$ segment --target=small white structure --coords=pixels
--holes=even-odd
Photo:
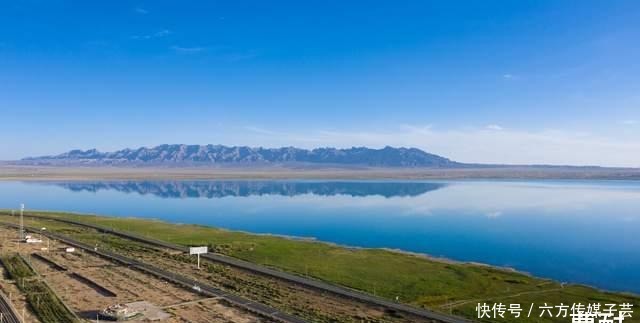
[[[34,238],[26,238],[25,241],[27,243],[42,243],[42,240]]]
[[[64,250],[66,251],[64,252],[71,253],[75,252],[75,248],[73,247],[68,247]]]
[[[25,239],[30,239],[33,237],[31,235],[27,235],[26,234]]]

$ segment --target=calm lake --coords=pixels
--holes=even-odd
[[[352,246],[393,248],[464,261],[472,261],[508,267],[561,281],[582,283],[612,290],[640,292],[640,181],[467,181],[445,182],[400,181],[104,181],[100,182],[0,182],[0,208],[18,208],[21,201],[30,209],[75,211],[117,216],[132,216],[156,218],[172,222],[202,224],[238,230],[312,238]]]

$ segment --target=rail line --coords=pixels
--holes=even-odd
[[[457,316],[449,315],[394,302],[378,297],[347,288],[334,285],[321,281],[296,275],[273,269],[231,257],[218,254],[208,253],[200,256],[203,258],[215,262],[224,264],[259,274],[275,278],[339,296],[369,304],[420,317],[445,323],[468,323],[472,321]],[[31,214],[24,214],[25,217],[29,217],[50,220],[86,227],[132,240],[165,248],[189,253],[189,248],[182,246],[151,238],[144,237],[136,234],[125,232],[102,226],[78,221],[47,216]]]
[[[0,292],[0,313],[1,318],[0,322],[5,323],[20,323],[22,322],[19,315],[18,315],[17,311],[13,306],[10,301],[4,293]]]
[[[280,311],[263,304],[254,302],[233,294],[228,293],[193,279],[171,272],[164,270],[136,260],[118,254],[103,250],[97,249],[89,245],[66,236],[50,232],[43,232],[36,228],[24,226],[24,229],[31,232],[40,232],[49,238],[61,241],[67,244],[95,254],[106,259],[117,262],[138,270],[193,290],[202,294],[212,297],[219,297],[233,305],[258,315],[278,322],[291,323],[307,323],[302,319]],[[0,222],[3,225],[19,229],[19,225],[4,222]]]

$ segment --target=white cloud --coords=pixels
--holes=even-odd
[[[383,147],[387,145],[395,146],[414,147],[458,161],[472,163],[513,164],[594,165],[628,167],[640,167],[640,142],[605,137],[582,132],[573,132],[549,129],[536,131],[505,129],[498,131],[485,128],[471,128],[442,130],[427,126],[404,125],[392,130],[376,131],[356,131],[312,130],[296,133],[275,132],[271,134],[271,130],[260,128],[260,131],[246,132],[238,138],[245,144],[265,146],[287,146],[292,145],[307,148],[314,148],[320,146],[327,146],[347,148],[354,146]]]
[[[499,211],[490,211],[485,214],[486,217],[491,219],[492,218],[497,218],[501,216],[502,216],[503,212]]]
[[[177,52],[182,53],[196,53],[201,52],[205,50],[203,47],[186,47],[176,46],[172,46],[171,49]]]
[[[519,80],[521,76],[509,73],[506,73],[502,75],[502,77],[504,80],[511,81]]]
[[[503,127],[500,126],[495,124],[489,124],[491,125],[487,125],[486,128],[490,130],[500,131],[503,130]]]
[[[620,121],[621,124],[626,125],[634,125],[638,124],[638,121],[633,119],[626,119],[628,120],[624,120]]]
[[[282,133],[265,129],[259,127],[251,126],[245,126],[244,129],[245,130],[259,134],[274,135],[281,135]]]
[[[130,38],[140,40],[145,40],[157,38],[161,38],[167,36],[171,34],[171,31],[165,29],[152,34],[136,36],[133,36]]]
[[[149,11],[145,9],[140,7],[137,7],[133,10],[137,13],[140,14],[145,15],[149,13]]]

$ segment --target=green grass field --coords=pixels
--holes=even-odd
[[[350,248],[319,242],[296,240],[273,236],[223,230],[206,226],[174,224],[149,219],[105,217],[64,213],[34,212],[43,215],[66,218],[104,226],[182,245],[208,245],[217,252],[256,263],[341,285],[379,296],[435,310],[473,318],[477,318],[476,307],[478,303],[518,303],[528,310],[532,302],[536,307],[545,303],[554,305],[580,303],[631,303],[636,309],[640,304],[640,297],[630,294],[607,292],[580,285],[562,285],[557,282],[527,275],[509,270],[474,264],[458,263],[387,250]],[[571,318],[538,318],[534,308],[535,318],[520,318],[517,322],[569,322]],[[49,230],[65,230],[65,225],[60,223],[46,222]],[[17,220],[6,215],[0,217],[1,221]],[[44,225],[28,218],[26,224]],[[638,318],[627,318],[625,322],[639,322]]]
[[[3,265],[7,271],[10,278],[16,281],[21,281],[19,280],[35,277],[36,275],[29,265],[25,262],[23,258],[16,254],[11,255],[4,255],[0,258]]]

